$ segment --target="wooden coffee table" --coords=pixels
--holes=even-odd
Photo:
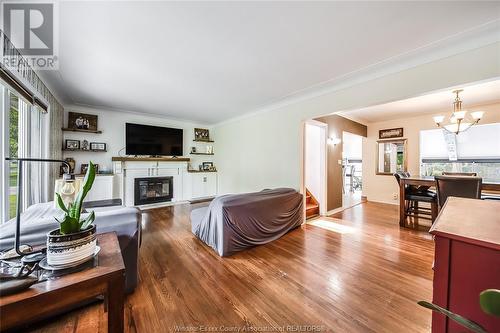
[[[124,299],[125,269],[116,233],[105,233],[97,236],[98,244],[101,248],[99,253],[97,266],[79,272],[73,273],[54,279],[38,283],[26,290],[16,294],[0,297],[0,331],[27,324],[62,313],[67,309],[82,302],[104,294],[108,315],[108,332],[123,332],[124,320]]]

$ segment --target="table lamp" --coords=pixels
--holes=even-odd
[[[70,174],[71,168],[68,162],[63,160],[51,159],[25,158],[13,158],[7,157],[5,161],[16,161],[18,164],[17,187],[18,185],[17,200],[16,225],[15,234],[14,251],[21,257],[28,255],[30,255],[30,259],[34,261],[40,260],[44,256],[43,253],[44,249],[36,251],[26,252],[21,251],[20,246],[20,224],[22,205],[22,199],[23,164],[26,163],[36,162],[49,163],[61,163],[65,165],[65,172],[63,176],[63,187],[66,186],[66,190],[70,192],[72,184],[71,184],[74,180],[74,176]]]

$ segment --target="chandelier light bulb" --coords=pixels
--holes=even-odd
[[[476,111],[471,113],[472,118],[476,121],[478,121],[483,118],[484,112],[482,111]]]
[[[453,117],[458,121],[460,121],[464,119],[466,114],[466,111],[456,111],[453,113]]]
[[[434,116],[433,118],[435,123],[437,124],[441,124],[444,120],[445,117],[440,115],[438,116]]]

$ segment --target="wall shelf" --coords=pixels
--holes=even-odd
[[[186,170],[190,173],[207,173],[209,172],[214,173],[218,171],[216,170],[202,170],[188,169],[190,170]]]
[[[170,162],[189,162],[190,160],[189,158],[181,157],[175,157],[177,158],[169,157],[118,157],[114,156],[116,157],[112,157],[112,161],[115,162],[137,161],[149,161]]]
[[[198,140],[194,139],[193,141],[195,142],[208,143],[214,143],[214,141],[212,140]]]
[[[63,131],[75,132],[88,133],[98,134],[102,134],[102,131],[98,130],[90,130],[80,129],[66,128],[62,128]]]
[[[71,152],[107,152],[107,150],[92,150],[76,149],[67,149],[63,148],[62,151]]]
[[[192,155],[214,155],[214,153],[208,153],[194,152],[189,153]]]

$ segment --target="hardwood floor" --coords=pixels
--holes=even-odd
[[[324,222],[324,227],[305,225],[287,234],[279,240],[227,258],[221,258],[191,234],[189,216],[191,208],[204,205],[185,205],[152,210],[149,219],[144,222],[144,235],[140,258],[140,283],[134,294],[128,296],[126,308],[126,332],[148,332],[182,331],[182,327],[193,327],[201,331],[200,326],[222,328],[252,326],[264,331],[271,331],[275,328],[292,325],[317,325],[320,330],[338,332],[430,332],[431,312],[416,305],[417,300],[432,300],[432,275],[433,245],[432,238],[426,232],[402,229],[398,226],[398,206],[364,203],[336,215],[334,219]],[[97,303],[75,311],[38,326],[33,332],[106,332],[106,317],[102,304]]]

